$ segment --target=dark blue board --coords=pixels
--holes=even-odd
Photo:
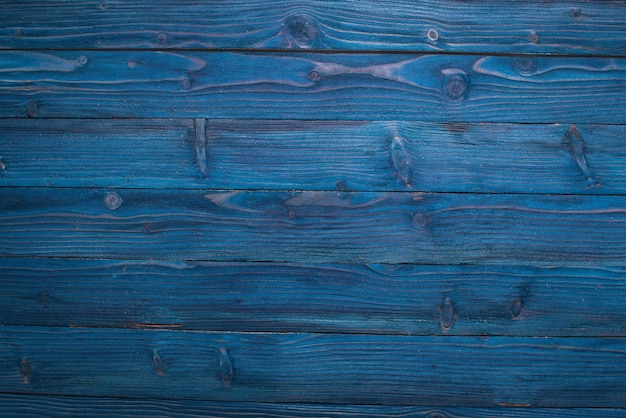
[[[503,405],[523,405],[535,407],[621,407],[626,391],[626,338],[539,338],[426,336],[422,337],[342,334],[226,333],[156,330],[87,329],[23,327],[0,327],[0,391],[11,393],[173,399],[181,398],[222,401],[288,402],[385,405],[463,406],[492,407]]]
[[[209,263],[162,261],[134,261],[19,258],[3,260],[0,270],[0,324],[42,326],[150,328],[191,330],[290,332],[325,332],[373,334],[553,336],[626,336],[626,313],[623,308],[626,297],[626,270],[622,267],[567,268],[537,267],[382,265],[319,265],[272,263]]]
[[[225,402],[186,400],[156,400],[113,398],[14,395],[0,395],[0,414],[18,417],[30,417],[34,415],[61,418],[72,414],[78,416],[100,417],[121,416],[126,417],[203,418],[209,417],[220,418],[251,416],[262,418],[287,418],[298,417],[307,418],[337,416],[345,418],[373,418],[377,417],[400,418],[491,418],[495,417],[524,418],[546,417],[565,418],[582,417],[587,418],[626,417],[626,410],[601,408],[559,409],[506,407],[490,408],[451,408],[355,405],[335,405],[276,403]]]
[[[622,266],[626,260],[626,196],[606,196],[452,194],[300,191],[296,192],[169,190],[111,190],[39,188],[4,188],[0,195],[0,256],[29,256],[216,261],[276,261],[315,263],[403,263],[456,264],[473,263],[506,264],[579,265],[587,263]]]

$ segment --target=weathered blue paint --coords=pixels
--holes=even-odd
[[[462,266],[313,264],[259,263],[209,263],[169,261],[136,261],[6,258],[0,269],[1,290],[0,323],[7,325],[146,328],[155,327],[175,329],[263,332],[319,332],[414,335],[433,335],[578,336],[582,337],[622,335],[626,334],[626,313],[622,308],[626,296],[625,269],[621,267],[572,268],[466,265]],[[446,312],[443,306],[452,306],[452,312]],[[445,311],[448,319],[442,319]]]
[[[624,194],[626,190],[626,159],[614,157],[626,154],[626,125],[559,125],[468,123],[440,123],[336,121],[295,121],[152,119],[0,119],[0,129],[3,133],[2,159],[5,168],[0,174],[0,181],[4,186],[213,189],[256,190],[410,191],[555,194]],[[87,163],[97,157],[98,169]],[[195,150],[199,139],[203,149]]]
[[[5,393],[48,394],[52,389],[55,393],[69,395],[176,399],[180,398],[231,401],[284,402],[492,407],[502,405],[527,404],[538,407],[621,407],[626,389],[626,380],[622,379],[626,363],[626,338],[555,338],[355,335],[347,334],[223,333],[159,330],[88,329],[22,327],[7,327],[0,328],[0,356],[5,360],[0,366],[0,390]]]
[[[5,1],[0,16],[0,414],[11,416],[50,415],[233,416],[381,416],[442,417],[624,416],[626,405],[626,144],[626,25],[626,9],[621,2],[519,1],[486,2],[438,1],[229,1],[212,2],[55,0],[42,3]]]

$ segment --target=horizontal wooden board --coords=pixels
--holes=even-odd
[[[300,417],[304,418],[340,416],[346,418],[370,418],[379,417],[402,418],[483,418],[504,417],[513,418],[546,417],[568,418],[573,417],[626,417],[626,409],[588,408],[574,408],[560,409],[503,407],[493,408],[448,408],[360,405],[332,405],[281,403],[223,402],[188,400],[106,398],[0,394],[0,414],[15,417],[30,417],[34,415],[50,417],[85,416],[94,417],[133,417],[137,416],[161,418],[229,418],[235,416],[252,416],[260,418],[285,418]]]
[[[132,118],[175,117],[322,120],[413,120],[447,122],[496,122],[599,123],[626,124],[626,113],[614,111],[625,107],[626,58],[577,58],[446,55],[273,53],[109,51],[8,51],[0,54],[0,117],[66,117],[79,118],[112,117]]]
[[[329,334],[223,334],[176,331],[18,327],[0,327],[0,391],[10,393],[197,399],[224,401],[291,402],[488,407],[502,405],[523,405],[541,407],[623,407],[626,388],[626,340],[618,338],[601,339],[595,338],[423,337]]]
[[[0,324],[9,325],[92,327],[162,328],[226,331],[331,332],[352,333],[541,336],[626,336],[626,314],[622,308],[626,297],[626,270],[622,268],[543,268],[480,266],[342,265],[302,265],[267,263],[193,263],[148,261],[144,262],[52,259],[2,259],[0,263]]]
[[[623,265],[626,258],[626,196],[502,195],[348,192],[216,192],[164,190],[121,190],[6,188],[0,194],[0,256],[41,256],[218,261],[277,261],[306,262],[459,264],[464,263],[521,264],[564,264],[599,263]]]
[[[189,119],[136,119],[0,119],[0,162],[0,184],[4,186],[239,189],[397,191],[524,193],[622,194],[626,192],[626,125],[559,125],[378,122],[201,120],[205,128],[196,133],[196,121]],[[198,141],[204,141],[204,155],[199,152]]]
[[[179,2],[164,0],[147,3],[139,1],[101,0],[90,2],[56,0],[39,4],[17,1],[4,1],[0,25],[0,49],[47,48],[148,48],[152,49],[209,48],[384,50],[574,54],[611,54],[624,55],[626,11],[621,0],[585,2],[557,1],[529,1],[469,2],[428,0],[424,1],[397,0],[383,3],[370,0],[357,2],[312,0],[306,2],[287,0],[268,2],[259,1]]]

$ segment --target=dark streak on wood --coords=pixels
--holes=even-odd
[[[197,160],[197,162],[201,175],[206,178],[207,176],[207,150],[206,152],[207,144],[206,120],[202,118],[196,118],[195,121],[195,132],[196,140],[195,145]]]

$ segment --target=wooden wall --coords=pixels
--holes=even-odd
[[[626,417],[626,390],[626,7],[622,1],[475,1],[448,0],[276,1],[68,0],[4,1],[0,9],[0,415],[93,416],[428,417]]]

